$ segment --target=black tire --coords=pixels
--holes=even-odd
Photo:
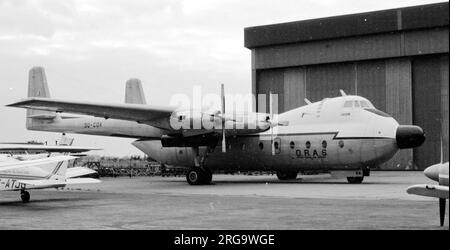
[[[187,172],[186,177],[187,182],[191,185],[200,185],[201,183],[201,178],[202,180],[200,169],[198,168],[192,168]]]
[[[298,172],[296,171],[288,171],[284,172],[280,171],[277,171],[276,174],[278,179],[281,180],[295,180],[297,177]]]
[[[193,167],[195,168],[192,168],[187,172],[186,177],[187,182],[191,185],[206,185],[211,183],[212,179],[212,175],[211,171],[207,168],[201,169],[203,168],[197,167]]]
[[[22,192],[21,193],[21,199],[23,203],[28,203],[30,200],[30,196],[29,192],[25,191],[24,191]]]
[[[364,177],[362,176],[360,177],[347,177],[348,182],[351,184],[359,184],[363,182]]]
[[[203,170],[204,174],[203,172],[204,176],[204,183],[202,183],[207,185],[211,183],[212,182],[212,178],[213,176],[211,170],[208,168],[204,168]]]

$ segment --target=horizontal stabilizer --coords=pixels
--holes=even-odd
[[[408,194],[413,194],[423,196],[439,198],[449,199],[449,188],[448,186],[444,186],[428,184],[418,184],[420,185],[415,185],[408,188],[407,191]]]
[[[91,178],[75,178],[71,179],[67,179],[65,183],[67,185],[85,184],[90,184],[101,183],[101,181],[97,179]]]
[[[91,169],[83,167],[75,167],[71,168],[68,168],[66,172],[66,177],[69,178],[73,178],[77,177],[84,176],[97,173],[97,172]]]

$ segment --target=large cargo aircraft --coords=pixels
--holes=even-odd
[[[224,91],[222,85],[222,109],[214,112],[207,112],[149,105],[145,103],[143,96],[124,104],[74,101],[51,99],[43,68],[37,67],[30,70],[28,98],[7,106],[27,108],[27,128],[31,130],[127,137],[139,139],[132,144],[148,155],[163,164],[189,167],[186,178],[190,185],[209,184],[212,179],[212,172],[216,170],[267,170],[276,171],[280,180],[295,179],[299,171],[320,171],[347,178],[349,183],[361,183],[371,168],[385,162],[394,156],[398,150],[421,146],[425,139],[424,132],[420,127],[411,125],[399,125],[395,119],[374,107],[370,101],[360,96],[347,95],[341,91],[342,96],[329,98],[313,103],[306,100],[307,105],[276,115],[272,112],[273,98],[270,94],[271,111],[267,114],[256,113],[234,114],[226,113]],[[87,115],[95,117],[81,117],[65,116],[60,113],[69,113]],[[140,93],[139,87],[134,93]]]

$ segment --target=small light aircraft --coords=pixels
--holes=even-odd
[[[20,191],[20,195],[23,202],[26,203],[30,201],[30,193],[26,190],[34,189],[57,188],[65,187],[66,185],[81,184],[99,183],[99,180],[91,178],[77,178],[96,173],[96,171],[82,167],[76,167],[68,168],[69,161],[78,158],[75,156],[63,155],[46,157],[41,154],[36,156],[35,159],[27,158],[27,160],[19,160],[23,158],[12,155],[0,155],[0,191]],[[11,144],[0,144],[0,151],[8,151],[37,150],[51,152],[85,152],[92,149],[67,146],[45,146],[41,145]]]
[[[37,67],[30,70],[28,98],[7,106],[27,109],[27,128],[33,130],[126,137],[139,139],[131,143],[152,158],[166,165],[183,166],[189,169],[186,176],[187,182],[192,185],[210,184],[213,170],[267,170],[276,171],[279,180],[295,179],[300,171],[316,171],[329,172],[334,176],[347,178],[349,183],[361,183],[364,177],[369,175],[370,168],[385,162],[394,156],[398,150],[421,146],[425,139],[424,132],[420,127],[411,125],[399,125],[397,121],[386,113],[376,109],[370,101],[360,96],[347,95],[341,90],[341,97],[327,98],[313,103],[305,98],[306,105],[277,115],[273,107],[278,103],[270,93],[270,113],[226,113],[224,87],[221,88],[221,110],[209,112],[171,107],[165,107],[146,104],[142,94],[137,98],[124,104],[51,99],[43,68]],[[65,116],[60,113],[69,113],[93,116],[95,117],[81,117]],[[141,93],[143,89],[134,87],[134,93]]]
[[[439,198],[440,220],[440,225],[443,226],[444,224],[445,218],[446,200],[449,199],[449,162],[443,162],[443,152],[441,152],[441,161],[440,163],[433,165],[425,169],[424,173],[426,177],[437,182],[437,185],[433,184],[421,184],[412,186],[407,189],[407,194],[413,194],[423,196]],[[441,151],[443,147],[441,146]]]

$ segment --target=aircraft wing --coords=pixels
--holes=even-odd
[[[73,168],[68,168],[66,171],[66,178],[73,178],[88,175],[92,174],[97,173],[97,172],[91,169],[83,167],[71,167]]]
[[[178,119],[178,112],[175,107],[166,107],[138,104],[119,104],[88,102],[60,100],[54,99],[33,97],[11,104],[6,106],[57,112],[65,112],[72,113],[124,120],[133,121],[150,125],[159,128],[171,131],[176,130],[186,136],[192,136],[205,134],[213,132],[221,132],[221,129],[185,129],[181,130],[170,127],[171,119]],[[227,118],[225,129],[228,134],[247,134],[261,132],[265,131],[269,129],[269,125],[266,120],[261,121],[257,119],[258,113],[255,113],[254,126],[250,126],[246,129],[244,128],[238,130],[226,125],[238,123],[231,118]],[[220,118],[212,114],[206,114],[204,115],[215,117],[213,123],[221,123]]]
[[[0,144],[0,151],[19,151],[38,150],[48,152],[56,152],[63,153],[61,152],[75,153],[79,153],[86,152],[94,150],[99,150],[101,149],[87,147],[83,147],[63,146],[51,146],[41,145],[29,144],[9,143],[7,144]]]
[[[66,179],[66,180],[65,184],[68,185],[87,184],[90,184],[101,183],[101,181],[97,179],[91,178],[75,178],[71,179]]]
[[[66,182],[59,180],[53,180],[45,179],[43,180],[16,180],[20,183],[35,187],[50,187],[54,186],[57,187],[66,185]]]
[[[31,167],[38,166],[50,163],[54,163],[59,162],[71,160],[76,158],[78,157],[72,156],[53,156],[55,157],[51,157],[34,160],[20,161],[7,162],[1,163],[0,161],[0,171],[2,171],[13,170],[27,167]]]
[[[63,112],[87,115],[98,117],[126,120],[139,122],[162,128],[170,129],[168,122],[171,115],[176,109],[173,107],[164,107],[151,105],[135,104],[117,104],[93,102],[75,101],[71,101],[54,99],[33,97],[6,106],[17,107],[56,112]],[[167,118],[165,125],[157,125],[159,124],[158,120],[162,118]]]
[[[423,196],[439,198],[449,199],[449,187],[447,186],[428,184],[418,184],[420,185],[415,185],[408,188],[407,191],[408,194],[413,194]]]

